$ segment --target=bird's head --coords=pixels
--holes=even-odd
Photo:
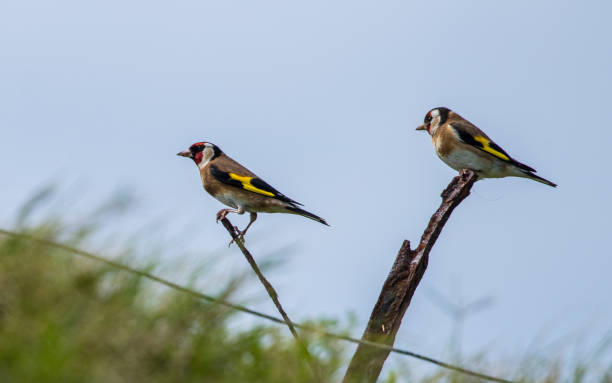
[[[215,145],[211,143],[207,142],[196,142],[188,149],[177,153],[177,155],[190,158],[199,166],[203,166],[210,161],[221,155],[222,151]]]
[[[424,123],[415,129],[418,130],[423,130],[427,131],[432,136],[438,128],[447,121],[449,114],[451,110],[445,107],[439,107],[431,110],[427,113],[424,119]]]

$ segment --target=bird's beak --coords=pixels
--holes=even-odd
[[[187,157],[191,158],[192,155],[190,150],[184,150],[176,154],[179,156]]]
[[[424,124],[421,125],[416,128],[417,131],[422,130],[426,130],[426,128]]]

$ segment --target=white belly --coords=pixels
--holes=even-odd
[[[465,169],[471,169],[477,171],[481,177],[490,178],[498,178],[507,176],[506,165],[503,161],[492,158],[494,157],[489,158],[479,155],[471,151],[463,150],[456,150],[444,157],[440,156],[443,162],[444,162],[452,168],[458,171]]]
[[[240,204],[232,198],[230,194],[219,193],[214,197],[222,203],[233,208],[239,208]]]
[[[263,212],[272,213],[287,212],[284,203],[274,200],[270,200],[269,202],[275,201],[272,203],[267,203],[253,204],[253,200],[244,200],[235,195],[228,193],[224,194],[220,193],[215,196],[217,200],[226,205],[233,208],[239,209],[241,208],[248,212]]]

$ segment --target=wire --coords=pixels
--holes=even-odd
[[[241,305],[236,304],[201,293],[148,273],[105,258],[83,250],[49,240],[25,234],[0,229],[0,234],[8,236],[20,238],[50,246],[100,262],[120,270],[129,272],[159,283],[173,289],[210,302],[217,303],[236,310],[283,325],[288,324],[283,319],[253,310]],[[398,354],[405,355],[451,370],[475,377],[495,382],[506,383],[514,383],[514,382],[500,378],[490,376],[467,369],[407,350],[396,348],[383,344],[354,338],[321,330],[316,328],[291,322],[294,327],[307,331],[321,334],[325,336],[350,342],[387,350]]]

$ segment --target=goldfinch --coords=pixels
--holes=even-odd
[[[231,207],[231,209],[222,209],[217,214],[217,221],[225,218],[228,213],[244,214],[246,212],[250,212],[250,222],[243,231],[236,229],[242,239],[257,217],[257,212],[297,214],[327,225],[325,220],[313,214],[298,207],[302,205],[281,193],[250,171],[228,156],[217,146],[208,142],[196,142],[188,149],[176,154],[180,156],[191,158],[199,168],[201,178],[204,189],[211,195],[224,204]]]
[[[426,115],[423,124],[416,128],[416,130],[425,130],[431,135],[435,151],[441,160],[455,170],[470,169],[476,171],[480,178],[498,178],[512,176],[528,178],[553,187],[558,185],[534,174],[536,170],[515,160],[506,152],[477,127],[450,109],[443,107],[439,107],[429,111]]]

